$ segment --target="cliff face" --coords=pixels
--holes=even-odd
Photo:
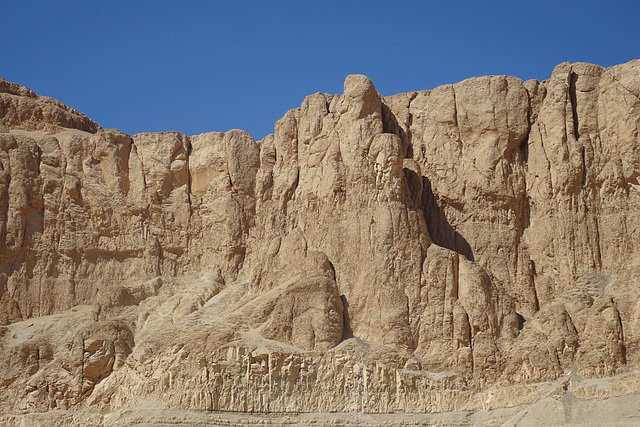
[[[0,79],[0,126],[10,130],[0,134],[0,325],[0,412],[19,413],[57,408],[116,411],[147,398],[169,408],[275,412],[324,411],[410,412],[484,409],[526,403],[568,391],[582,398],[602,397],[602,388],[589,379],[616,376],[618,385],[606,395],[640,393],[637,370],[640,359],[640,140],[640,60],[606,69],[585,63],[559,65],[545,82],[501,76],[479,77],[425,91],[381,97],[367,76],[347,76],[343,95],[314,94],[276,123],[275,133],[258,142],[241,130],[190,136],[174,133],[128,135],[102,128],[75,110]]]

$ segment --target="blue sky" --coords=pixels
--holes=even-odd
[[[582,61],[610,66],[640,57],[640,2],[634,1],[410,1],[100,1],[22,1],[5,1],[1,9],[0,77],[28,86],[40,94],[54,97],[81,111],[105,127],[115,127],[127,133],[176,130],[188,134],[244,128],[258,140],[273,131],[273,125],[288,109],[298,107],[306,95],[318,92],[341,93],[345,75],[356,73],[369,75],[382,95],[426,89],[480,75],[503,74],[545,80],[558,63]]]

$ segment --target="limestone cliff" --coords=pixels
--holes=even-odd
[[[560,64],[544,82],[501,76],[479,77],[425,91],[382,97],[365,75],[347,76],[343,95],[313,94],[275,124],[275,132],[258,142],[242,130],[186,136],[176,132],[129,135],[101,127],[79,112],[0,78],[0,174],[0,325],[0,413],[17,414],[63,408],[108,414],[154,401],[165,408],[261,412],[424,412],[485,409],[517,405],[569,392],[582,399],[603,397],[596,379],[615,376],[618,385],[608,395],[640,393],[640,184],[640,59],[607,69],[586,63]]]

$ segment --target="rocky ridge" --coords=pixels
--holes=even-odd
[[[342,95],[313,94],[275,124],[275,132],[258,142],[242,130],[186,136],[176,132],[129,135],[101,127],[82,114],[17,84],[0,82],[0,169],[0,367],[0,414],[15,414],[59,410],[117,413],[148,402],[163,408],[275,413],[300,412],[358,412],[367,413],[473,411],[520,405],[567,396],[590,399],[639,393],[640,329],[640,184],[640,59],[607,69],[586,63],[560,64],[544,82],[501,76],[479,77],[425,91],[382,97],[365,75],[347,76]],[[602,387],[601,378],[616,378],[615,386]]]

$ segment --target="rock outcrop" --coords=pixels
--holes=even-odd
[[[67,128],[77,129],[95,134],[102,128],[83,114],[52,98],[37,95],[31,89],[7,81],[0,77],[0,126],[4,129],[16,129],[35,130],[58,131]]]
[[[343,95],[314,94],[276,123],[274,133],[257,142],[243,130],[188,136],[175,132],[130,135],[103,128],[75,110],[0,78],[0,161],[0,325],[0,414],[21,414],[59,409],[100,413],[123,411],[152,400],[165,408],[255,412],[432,412],[490,409],[531,403],[572,393],[582,399],[602,398],[602,390],[592,379],[617,378],[610,395],[640,394],[640,215],[640,60],[606,69],[592,64],[560,64],[544,82],[501,76],[478,77],[431,90],[382,97],[365,75],[347,76]]]

